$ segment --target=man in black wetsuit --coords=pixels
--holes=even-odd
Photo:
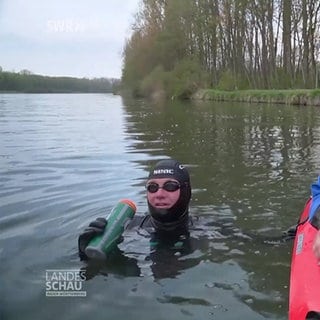
[[[158,162],[150,173],[146,184],[149,213],[144,216],[140,216],[136,215],[128,226],[128,228],[138,227],[147,230],[151,235],[150,246],[157,246],[164,243],[175,246],[185,240],[189,237],[189,227],[192,223],[189,213],[189,205],[191,194],[190,176],[186,168],[177,161],[172,159],[166,159]],[[78,241],[79,255],[81,259],[88,259],[84,251],[91,239],[96,236],[103,233],[108,221],[103,218],[98,218],[90,224],[79,237]]]
[[[146,184],[148,205],[149,211],[147,215],[135,215],[133,219],[127,228],[137,230],[138,234],[149,239],[150,253],[143,260],[147,259],[153,261],[150,267],[155,278],[175,277],[183,270],[193,267],[201,262],[204,257],[200,254],[195,257],[190,254],[196,250],[203,253],[207,259],[211,238],[215,237],[224,244],[228,240],[228,246],[236,245],[240,240],[255,244],[259,242],[273,245],[293,238],[295,233],[295,226],[287,231],[284,235],[275,237],[260,237],[256,235],[243,234],[228,221],[214,222],[210,220],[209,224],[200,223],[199,217],[194,218],[197,227],[193,224],[189,211],[189,204],[191,196],[191,187],[189,173],[178,161],[169,159],[158,162],[150,173]],[[118,273],[123,275],[139,276],[141,271],[139,266],[139,262],[136,258],[126,254],[116,247],[111,258],[106,260],[103,266],[97,265],[85,255],[85,249],[92,238],[104,232],[107,222],[105,218],[96,218],[80,235],[78,241],[79,255],[82,260],[88,260],[85,267],[87,280],[97,274]]]

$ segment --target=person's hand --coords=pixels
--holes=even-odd
[[[316,234],[313,246],[313,250],[314,254],[319,261],[320,259],[320,230],[318,230],[317,234]]]
[[[297,230],[297,225],[294,225],[292,226],[285,231],[283,233],[283,237],[284,241],[287,241],[295,238]]]
[[[82,260],[87,259],[87,257],[85,253],[85,249],[88,245],[89,243],[95,236],[103,234],[104,230],[108,223],[106,219],[100,217],[90,223],[88,227],[81,233],[78,239],[78,242],[79,256]]]

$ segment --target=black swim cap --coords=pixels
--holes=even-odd
[[[172,159],[160,160],[151,171],[148,178],[150,179],[167,178],[171,178],[177,180],[180,184],[180,194],[179,198],[172,208],[168,209],[158,209],[153,207],[148,200],[148,205],[150,213],[153,219],[160,223],[172,223],[184,220],[185,217],[188,218],[188,208],[191,196],[191,191],[190,178],[188,170],[182,165],[177,161]]]
[[[149,179],[166,178],[172,178],[180,182],[181,184],[188,183],[190,184],[190,179],[189,174],[186,168],[177,161],[172,159],[167,159],[169,160],[162,160],[157,163],[154,168],[150,173],[149,175]]]

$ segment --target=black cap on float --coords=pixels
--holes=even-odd
[[[188,217],[188,208],[191,196],[191,191],[190,178],[188,170],[181,164],[177,161],[173,159],[160,160],[151,171],[149,175],[148,179],[169,178],[177,180],[180,184],[180,194],[179,198],[175,204],[169,209],[158,209],[152,206],[148,200],[148,205],[150,213],[153,219],[160,223],[169,223],[176,222],[180,220],[184,217]]]

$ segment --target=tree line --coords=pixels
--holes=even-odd
[[[320,75],[320,0],[142,0],[132,28],[132,35],[126,42],[123,55],[122,85],[136,94],[147,95],[162,91],[171,96],[188,96],[199,88],[203,87],[227,90],[244,89],[271,89],[318,88]]]
[[[63,77],[52,77],[33,74],[27,70],[23,70],[18,73],[3,71],[0,67],[0,91],[5,92],[43,93],[77,93],[75,92],[84,93],[109,93],[117,91],[120,80],[103,78],[89,79],[85,78]]]

